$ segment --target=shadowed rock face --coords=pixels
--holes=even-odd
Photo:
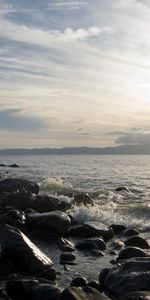
[[[90,222],[86,223],[81,225],[75,226],[70,229],[70,235],[73,236],[83,237],[88,238],[95,237],[99,237],[101,236],[104,240],[108,240],[113,237],[113,230],[111,228],[109,229],[105,226],[102,224],[90,224]]]
[[[51,259],[46,256],[36,245],[31,242],[29,238],[16,228],[8,225],[4,225],[0,227],[0,235],[1,253],[1,257],[2,261],[6,259],[6,260],[11,262],[13,266],[14,269],[23,272],[35,275],[49,269],[49,274],[51,278],[52,280],[54,276],[54,270],[50,268],[53,266]]]
[[[115,299],[126,299],[126,296],[133,292],[138,291],[144,291],[146,292],[150,290],[150,257],[146,257],[148,258],[136,258],[130,259],[121,264],[119,264],[116,266],[112,268],[107,271],[105,277],[101,279],[103,279],[103,290],[110,298]],[[137,298],[140,299],[145,299],[143,298]]]
[[[38,194],[39,190],[39,186],[35,183],[34,182],[22,179],[17,179],[9,178],[0,181],[0,192],[7,192],[11,193],[14,192],[18,192],[31,193]]]

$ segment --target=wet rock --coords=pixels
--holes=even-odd
[[[75,195],[73,201],[72,199],[72,204],[80,205],[82,204],[86,206],[87,205],[92,205],[92,206],[94,205],[94,201],[93,200],[89,195],[90,194],[85,193],[81,193],[83,194]]]
[[[116,240],[112,242],[110,246],[111,247],[116,250],[120,250],[124,245],[124,243],[120,240]]]
[[[21,167],[17,164],[15,163],[7,166],[9,166],[9,167],[13,168],[17,168]]]
[[[110,269],[109,270],[106,274],[103,279],[103,290],[109,297],[113,299],[117,299],[121,300],[122,298],[127,300],[127,299],[133,299],[128,296],[130,293],[139,291],[139,294],[141,291],[145,292],[149,292],[150,290],[149,286],[150,280],[150,259],[149,257],[147,258],[136,258],[125,261],[121,264],[119,264]],[[143,298],[134,298],[138,300]]]
[[[38,280],[28,279],[18,279],[14,280],[9,280],[6,284],[6,291],[9,296],[13,299],[15,300],[18,299],[18,300],[23,299],[27,299],[33,297],[32,293],[34,288],[35,288],[40,285],[39,284]]]
[[[0,192],[7,192],[11,193],[14,192],[18,192],[31,193],[38,194],[39,190],[39,186],[35,183],[34,182],[22,179],[12,178],[6,178],[8,179],[1,180],[0,183]]]
[[[87,284],[87,279],[84,277],[78,276],[74,278],[71,282],[70,286],[81,287],[88,285]]]
[[[124,296],[119,299],[122,300],[150,300],[150,292],[136,291],[138,292],[132,292],[127,295]]]
[[[62,264],[66,263],[69,263],[75,260],[76,258],[75,254],[69,252],[65,252],[61,254],[60,257],[60,263],[64,263]]]
[[[99,282],[95,281],[89,281],[87,284],[88,286],[96,289],[100,291],[101,293],[101,288]]]
[[[54,300],[59,299],[59,297],[61,293],[61,289],[54,285],[48,284],[40,284],[40,285],[34,288],[33,291],[33,299],[36,300]]]
[[[64,238],[60,238],[59,240],[58,238],[57,244],[60,250],[66,252],[71,252],[75,251],[74,245],[69,241],[68,240]]]
[[[97,257],[101,257],[105,255],[103,251],[95,249],[91,250],[91,255]]]
[[[2,261],[6,259],[7,260],[11,262],[13,266],[13,269],[19,271],[24,272],[28,274],[36,275],[45,271],[49,274],[49,279],[55,280],[55,271],[50,267],[52,267],[52,263],[51,259],[46,256],[39,248],[28,239],[26,235],[25,235],[19,230],[18,229],[8,225],[4,225],[0,227],[0,233],[1,255],[1,259]]]
[[[137,247],[128,247],[124,249],[122,249],[119,253],[119,254],[117,258],[118,262],[120,260],[123,260],[135,257],[146,257],[150,256],[147,252]]]
[[[75,226],[71,228],[69,232],[71,236],[85,237],[86,238],[97,237],[101,236],[104,240],[108,240],[113,237],[113,230],[111,228],[109,229],[105,226],[104,225],[99,223],[100,224],[93,224],[95,223],[90,224],[90,222],[87,222],[87,223],[80,225]]]
[[[1,215],[0,216],[0,225],[4,224],[8,224],[12,226],[14,226],[19,228],[23,228],[23,227],[25,224],[25,215],[24,213],[14,209],[10,209],[9,211]]]
[[[87,287],[84,288],[84,290],[78,287],[72,287],[65,289],[62,293],[59,300],[106,300],[107,298],[101,294],[100,293],[100,292],[93,288]]]
[[[128,236],[134,236],[139,234],[138,230],[137,230],[133,228],[127,228],[127,229],[123,231],[123,235],[126,236],[130,237]]]
[[[113,225],[109,226],[109,228],[112,228],[114,232],[115,235],[121,234],[123,231],[127,229],[127,227],[121,224],[111,224]]]
[[[127,186],[120,186],[116,188],[115,191],[123,191],[130,192],[130,191]]]
[[[65,201],[60,201],[58,198],[49,196],[45,194],[40,194],[42,195],[37,195],[34,202],[30,207],[35,209],[40,212],[47,212],[57,210],[65,211],[65,210],[70,208],[71,206],[71,204]]]
[[[147,241],[143,238],[139,236],[134,236],[128,239],[124,242],[126,246],[133,246],[138,247],[142,249],[149,249],[150,247]]]
[[[70,227],[71,222],[70,219],[66,213],[59,211],[51,211],[53,212],[41,213],[32,213],[27,215],[27,222],[26,222],[30,229],[34,228],[32,229],[39,228],[49,228],[53,230],[54,232],[55,233],[61,236],[62,236],[69,232],[68,231]]]
[[[6,167],[8,165],[6,165],[2,163],[1,162],[0,167]]]
[[[81,241],[76,244],[76,248],[80,250],[106,250],[106,245],[103,239],[101,238],[88,238],[90,239],[85,239]]]

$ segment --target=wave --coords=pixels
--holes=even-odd
[[[68,190],[72,189],[72,185],[68,182],[64,182],[63,179],[62,179],[58,177],[49,177],[45,179],[38,185],[40,185],[40,189],[42,190],[49,191],[56,190],[54,191],[61,190],[66,190],[64,189]]]

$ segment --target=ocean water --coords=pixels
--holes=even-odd
[[[1,178],[13,177],[22,178],[35,181],[40,185],[40,192],[56,196],[61,200],[70,202],[75,194],[86,192],[94,199],[95,206],[74,206],[69,212],[78,220],[82,222],[90,221],[103,223],[108,226],[114,223],[123,224],[127,226],[135,227],[144,235],[150,237],[150,156],[116,155],[96,155],[98,156],[90,155],[81,156],[79,155],[63,155],[57,156],[53,155],[33,156],[1,156],[0,157],[0,163],[9,164],[17,163],[21,168],[0,167]],[[76,251],[77,260],[76,258],[77,265],[70,267],[69,271],[65,271],[59,264],[59,257],[60,253],[56,245],[40,245],[45,252],[53,258],[55,268],[65,276],[60,275],[59,282],[64,286],[76,275],[86,275],[89,280],[98,279],[98,273],[102,268],[110,265],[111,256],[106,253],[105,257],[100,257],[93,258],[92,256]],[[115,189],[120,186],[128,186],[129,192],[126,191],[116,192]]]
[[[60,200],[72,201],[73,194],[85,192],[89,193],[95,202],[95,206],[89,208],[84,206],[74,207],[72,212],[76,218],[81,221],[99,221],[107,225],[114,223],[121,223],[126,225],[135,226],[146,231],[150,230],[150,156],[116,155],[84,155],[63,155],[57,156],[53,155],[33,156],[11,156],[0,156],[0,163],[8,164],[16,163],[21,167],[16,169],[0,167],[0,173],[2,177],[15,177],[28,179],[39,183],[41,192],[46,192],[58,196]],[[119,186],[127,186],[130,192],[123,191],[118,193],[114,190]]]

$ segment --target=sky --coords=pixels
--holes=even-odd
[[[0,148],[67,147],[78,147],[82,146],[99,147],[115,146],[125,144],[150,144],[150,35],[149,31],[150,25],[150,0],[144,0],[43,0],[0,0],[0,137]]]

